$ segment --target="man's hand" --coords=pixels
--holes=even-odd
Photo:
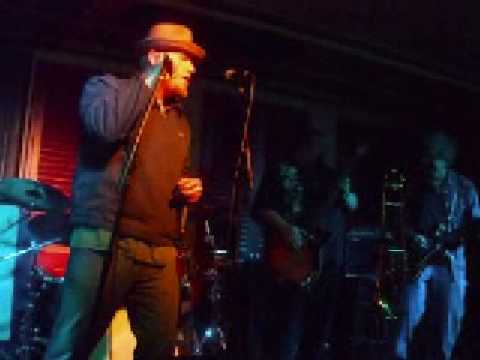
[[[343,198],[346,208],[350,211],[355,211],[358,207],[358,196],[355,194],[357,193],[349,192],[344,194],[343,193]]]
[[[301,249],[304,245],[306,240],[304,235],[304,231],[300,228],[294,225],[293,225],[291,229],[292,240],[291,243],[295,250],[297,250]]]
[[[425,236],[420,234],[416,234],[414,238],[414,240],[419,247],[423,250],[429,249],[428,248],[430,244],[429,241]]]
[[[287,244],[291,245],[295,250],[301,249],[305,244],[305,238],[304,233],[301,228],[294,225],[287,224],[279,229],[279,233],[281,240]]]
[[[190,204],[198,202],[198,201],[202,195],[203,191],[202,182],[200,178],[182,177],[177,183],[177,188],[181,195],[185,198],[186,202]]]

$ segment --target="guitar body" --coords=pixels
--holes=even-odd
[[[275,276],[280,280],[289,282],[304,286],[312,281],[320,275],[319,269],[321,268],[317,249],[315,249],[308,244],[299,249],[295,249],[289,244],[275,236],[271,236],[268,240],[265,254],[265,258]]]
[[[424,236],[424,242],[423,246],[420,246],[414,236],[410,243],[409,256],[409,266],[411,279],[415,279],[419,277],[425,267],[432,263],[441,263],[450,265],[450,256],[446,250],[448,249],[448,245],[456,247],[463,243],[463,238],[462,229],[447,233],[445,224],[440,223],[434,233],[429,235],[428,237]],[[450,239],[444,238],[445,234],[451,237]]]

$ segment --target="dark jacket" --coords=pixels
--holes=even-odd
[[[117,185],[126,153],[126,144],[133,141],[135,124],[144,114],[151,92],[139,76],[126,79],[120,79],[110,75],[90,78],[84,88],[80,102],[80,114],[84,130],[77,169],[74,181],[71,221],[74,226],[85,226],[113,230],[120,203],[120,191]],[[190,138],[190,129],[187,121],[178,109],[169,111],[164,115],[155,106],[141,138],[125,198],[127,200],[122,207],[119,235],[135,237],[156,243],[160,238],[175,238],[175,210],[169,208],[169,200],[176,183],[183,173],[185,163],[188,159],[188,153]]]

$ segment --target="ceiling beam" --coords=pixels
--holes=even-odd
[[[364,42],[364,46],[354,46],[334,40],[323,37],[289,29],[283,26],[258,20],[251,17],[240,16],[235,14],[202,6],[193,5],[183,0],[146,0],[143,4],[156,5],[161,6],[205,17],[217,19],[224,22],[231,23],[279,35],[289,39],[302,42],[361,59],[370,62],[388,66],[403,72],[423,78],[442,83],[474,92],[480,92],[480,85],[464,80],[454,74],[448,74],[445,72],[429,69],[427,64],[419,65],[420,60],[407,55],[403,52],[397,50],[387,49],[384,45],[382,50],[400,55],[404,58],[409,56],[409,60],[400,60],[392,56],[381,54],[377,51],[369,49],[366,47],[379,48],[379,44],[375,44]]]

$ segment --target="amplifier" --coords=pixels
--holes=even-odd
[[[263,260],[263,257],[265,249],[265,236],[263,227],[249,215],[245,214],[239,217],[239,237],[237,246],[236,261],[239,263],[257,263]]]
[[[362,226],[353,228],[346,234],[345,243],[345,259],[346,277],[376,277],[378,269],[380,250],[380,245],[384,242],[385,234],[381,227],[377,226]]]

